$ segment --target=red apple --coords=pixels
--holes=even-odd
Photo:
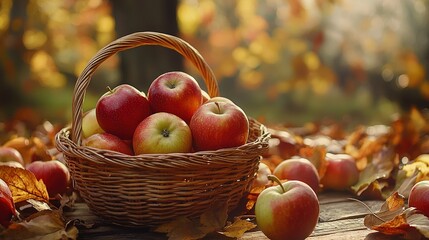
[[[191,152],[192,146],[192,136],[191,131],[185,121],[175,115],[170,113],[161,112],[159,113],[155,113],[143,120],[137,127],[133,137],[133,147],[136,155],[142,154],[159,153],[182,153]]]
[[[262,187],[266,186],[269,182],[268,175],[271,175],[272,173],[270,169],[267,164],[260,162],[258,168],[257,174],[255,179],[253,180],[252,184],[252,188]]]
[[[85,146],[101,149],[114,151],[129,155],[133,155],[133,151],[130,145],[128,144],[123,140],[116,136],[112,134],[106,133],[96,133],[87,138],[83,140],[82,144]]]
[[[4,146],[0,146],[0,162],[8,162],[12,161],[20,163],[22,165],[24,164],[24,160],[21,154],[17,149],[10,147]]]
[[[313,190],[316,194],[320,189],[319,184],[320,183],[319,178],[318,172],[314,165],[307,159],[303,158],[292,158],[283,161],[274,169],[273,174],[277,177],[282,180],[298,180],[303,182],[309,185]]]
[[[84,115],[82,119],[82,134],[83,138],[86,138],[94,134],[99,133],[103,133],[104,131],[100,126],[98,123],[96,116],[96,109],[94,108],[89,110],[84,114]]]
[[[348,190],[352,186],[358,182],[359,178],[359,171],[356,165],[356,163],[353,157],[347,154],[337,154],[327,153],[326,155],[327,167],[324,175],[321,180],[321,185],[322,183],[324,189],[339,190],[337,191]]]
[[[270,240],[281,240],[285,239],[292,240],[301,240],[307,238],[313,231],[318,223],[319,211],[319,204],[317,196],[310,186],[301,181],[291,180],[278,185],[267,188],[261,192],[257,199],[255,206],[255,211],[256,221],[259,228]]]
[[[408,201],[409,207],[414,207],[426,216],[429,217],[429,180],[422,180],[424,181],[417,182],[412,188],[410,192]]]
[[[98,123],[103,130],[119,137],[122,139],[131,139],[135,129],[141,121],[151,114],[149,102],[144,93],[138,90],[132,86],[127,84],[122,84],[107,92],[102,96],[101,96],[96,105],[96,116]]]
[[[202,105],[195,113],[190,122],[190,127],[192,132],[194,149],[198,151],[205,150],[215,150],[223,148],[237,147],[246,143],[248,138],[249,130],[249,121],[243,110],[235,104],[224,102],[210,102]]]
[[[7,227],[10,223],[11,219],[15,214],[15,208],[12,196],[12,194],[7,184],[1,179],[0,180],[0,224],[5,227]]]
[[[197,81],[191,76],[183,72],[167,72],[156,78],[151,84],[148,90],[148,98],[151,107],[154,112],[166,112],[174,114],[183,119],[188,124],[192,116],[202,103],[202,94],[201,89]]]
[[[33,173],[38,180],[42,179],[42,180],[46,186],[48,192],[50,197],[53,198],[58,194],[62,195],[65,193],[69,185],[70,179],[70,174],[68,168],[64,164],[57,160],[52,160],[48,161],[37,161],[33,162],[26,166],[26,169]]]

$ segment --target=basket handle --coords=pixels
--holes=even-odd
[[[81,146],[81,144],[83,109],[82,108],[86,90],[88,86],[92,76],[101,63],[114,54],[121,51],[145,45],[156,45],[165,47],[174,50],[179,53],[192,63],[197,68],[203,79],[207,87],[208,93],[211,97],[218,96],[219,92],[217,81],[211,69],[197,50],[184,40],[174,36],[166,34],[154,32],[137,32],[122,37],[112,42],[101,49],[97,53],[89,62],[77,80],[74,90],[73,95],[72,107],[71,140]]]

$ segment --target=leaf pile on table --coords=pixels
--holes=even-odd
[[[304,158],[309,160],[315,167],[321,180],[328,171],[327,154],[346,154],[353,159],[359,172],[359,177],[354,184],[343,190],[352,195],[357,201],[371,199],[376,199],[386,201],[378,212],[368,212],[364,224],[367,228],[375,230],[387,235],[400,235],[407,238],[429,237],[429,218],[413,207],[408,206],[407,202],[412,186],[419,182],[429,179],[429,118],[421,111],[414,109],[402,114],[386,125],[358,126],[348,131],[340,122],[320,123],[315,122],[297,127],[284,124],[268,125],[271,136],[269,150],[262,158],[261,163],[265,164],[272,172],[282,162],[295,158]],[[37,236],[51,237],[53,239],[77,239],[80,219],[66,219],[63,212],[71,210],[75,201],[79,200],[78,194],[69,188],[64,194],[50,196],[43,181],[37,180],[33,173],[25,169],[25,165],[35,161],[47,161],[56,160],[64,162],[63,156],[54,147],[54,137],[57,131],[63,127],[44,122],[34,129],[22,129],[21,125],[3,124],[2,145],[15,147],[23,156],[24,164],[22,168],[0,165],[0,178],[9,186],[16,212],[8,223],[0,226],[0,239],[25,239]],[[265,189],[277,184],[270,182],[262,186],[254,185],[250,192],[245,195],[237,208],[228,213],[225,203],[216,202],[197,219],[190,219],[184,216],[150,230],[164,233],[171,239],[200,239],[207,235],[218,234],[237,239],[246,232],[256,228],[254,221],[254,206],[258,195]],[[335,190],[327,189],[321,184],[317,194]]]

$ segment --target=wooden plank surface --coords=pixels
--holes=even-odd
[[[359,202],[352,201],[347,194],[341,193],[325,193],[319,196],[320,206],[320,215],[318,224],[308,240],[321,240],[328,239],[333,240],[348,239],[353,240],[357,239],[374,240],[378,240],[393,239],[388,236],[369,230],[363,224],[363,217],[368,214],[369,210]],[[79,229],[79,239],[109,240],[142,239],[152,240],[157,239],[168,239],[164,234],[151,232],[146,229],[127,228],[110,225],[92,214],[86,204],[80,202],[75,204],[72,210],[66,212],[66,219],[80,219],[84,224]],[[260,231],[256,229],[247,233],[240,239],[245,240],[265,240],[268,238]],[[364,201],[365,204],[370,207],[372,211],[378,211],[383,201]],[[218,235],[214,236],[208,236],[204,239],[219,239]]]

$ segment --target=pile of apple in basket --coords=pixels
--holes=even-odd
[[[230,100],[224,97],[210,97],[205,91],[201,89],[197,81],[187,73],[174,71],[162,74],[153,81],[148,89],[147,94],[128,84],[123,84],[111,89],[99,98],[96,107],[87,112],[82,120],[83,145],[91,147],[119,152],[130,155],[176,153],[184,153],[196,151],[213,150],[240,146],[246,143],[249,133],[249,124],[247,116],[242,109]]]

